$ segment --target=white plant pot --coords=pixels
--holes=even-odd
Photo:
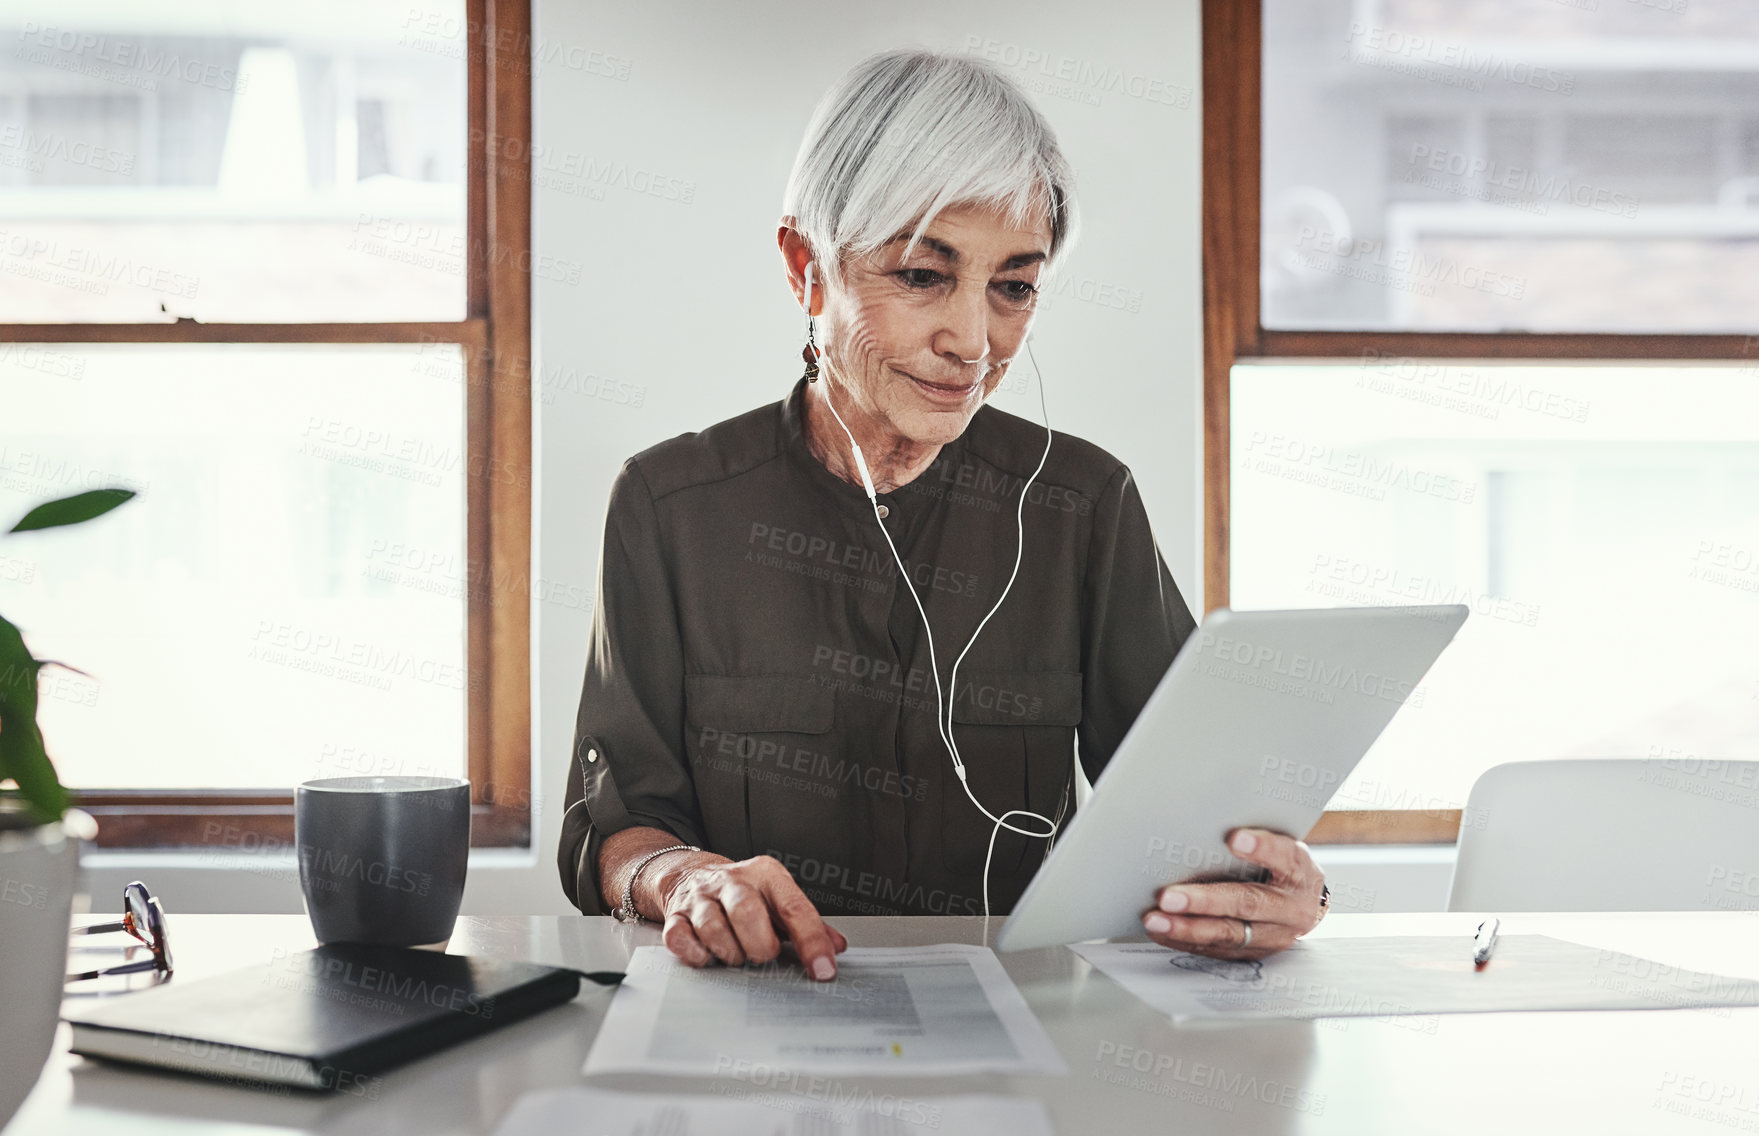
[[[3,1128],[35,1084],[56,1035],[67,963],[71,906],[77,880],[81,837],[89,839],[95,830],[90,817],[75,811],[58,823],[0,831],[0,1008],[0,1120]]]

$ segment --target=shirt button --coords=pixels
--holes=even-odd
[[[883,504],[879,504],[876,509],[878,517],[883,520],[889,516],[889,509],[887,505]]]
[[[593,763],[597,761],[598,757],[596,749],[589,748],[587,755],[586,754],[588,763]]]

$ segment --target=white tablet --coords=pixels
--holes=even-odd
[[[1223,836],[1235,827],[1252,826],[1306,836],[1332,797],[1464,622],[1469,610],[1463,605],[1245,612],[1216,609],[1189,637],[1094,786],[1094,794],[1056,838],[1053,849],[996,938],[997,949],[1014,950],[1143,933],[1140,920],[1160,885],[1197,876],[1257,878],[1261,870],[1229,853]]]

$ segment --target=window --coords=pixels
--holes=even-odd
[[[163,19],[164,30],[81,15],[80,6],[26,5],[11,52],[0,58],[5,126],[0,129],[0,187],[7,204],[0,300],[15,322],[141,322],[186,317],[208,322],[458,320],[465,315],[466,62],[430,50],[405,27],[424,23],[405,7],[376,3],[353,11],[253,13],[241,21],[212,8],[210,23],[230,34],[191,34],[188,19]],[[424,11],[438,27],[463,28],[463,4],[452,1]]]
[[[1759,308],[1759,175],[1750,142],[1759,117],[1759,7],[1736,0],[1562,2],[1510,0],[1265,0],[1263,7],[1262,323],[1268,329],[1629,332],[1746,332]]]
[[[1759,172],[1752,163],[1759,90],[1759,12],[1730,0],[1685,4],[1390,0],[1205,0],[1205,573],[1208,604],[1259,607],[1464,602],[1474,610],[1455,642],[1334,801],[1314,840],[1452,842],[1471,781],[1497,761],[1574,756],[1744,757],[1759,741],[1759,676],[1737,650],[1759,623]]]
[[[41,721],[65,779],[84,788],[179,788],[222,785],[278,790],[313,777],[399,771],[464,776],[465,667],[464,488],[468,470],[460,388],[427,366],[436,353],[419,345],[61,345],[49,350],[0,352],[0,383],[8,393],[6,438],[0,442],[0,501],[7,516],[94,483],[124,485],[142,495],[106,522],[8,544],[18,550],[7,616],[28,629],[37,655],[67,660],[102,682],[55,670],[45,673]],[[457,345],[447,343],[439,361],[456,372]],[[177,738],[173,755],[141,740]]]
[[[1694,761],[1759,751],[1759,670],[1747,645],[1759,638],[1759,382],[1753,368],[1445,364],[1420,358],[1371,356],[1353,361],[1239,364],[1232,378],[1232,604],[1247,608],[1458,603],[1471,610],[1456,638],[1338,795],[1336,807],[1431,814],[1460,808],[1477,776],[1499,762],[1562,757],[1651,756]]]
[[[293,784],[314,777],[363,773],[469,775],[475,799],[473,843],[522,846],[530,840],[529,637],[530,569],[529,6],[512,0],[454,0],[443,4],[249,9],[211,2],[122,19],[113,6],[31,4],[13,19],[16,49],[0,60],[0,305],[0,509],[16,516],[37,501],[103,485],[132,486],[142,496],[96,526],[0,547],[0,601],[39,655],[66,659],[92,676],[44,671],[41,715],[52,755],[107,846],[227,848],[290,842]]]

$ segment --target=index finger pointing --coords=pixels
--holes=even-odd
[[[817,981],[828,981],[836,976],[835,945],[828,929],[814,906],[785,870],[765,880],[763,887],[771,908],[777,915],[809,975]]]

